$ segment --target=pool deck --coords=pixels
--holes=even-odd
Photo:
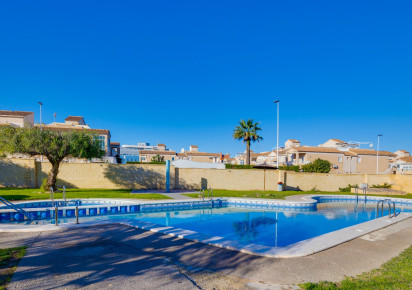
[[[293,285],[307,281],[315,282],[323,280],[340,281],[346,276],[353,276],[378,267],[391,258],[396,256],[403,250],[412,245],[412,217],[390,226],[309,256],[285,259],[261,257],[211,246],[118,224],[62,229],[48,232],[12,233],[0,233],[0,247],[4,248],[25,245],[29,246],[27,254],[21,261],[7,289],[75,289],[80,288],[125,289],[129,288],[148,289],[158,288],[163,289],[240,289],[294,289]]]

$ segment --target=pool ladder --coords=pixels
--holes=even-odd
[[[202,194],[203,202],[205,199],[205,191],[207,191],[207,198],[210,198],[208,199],[213,200],[213,189],[211,188],[207,189],[200,189],[200,191]]]
[[[394,202],[389,199],[386,199],[378,201],[377,206],[377,217],[383,217],[384,204],[387,203],[389,210],[389,218],[396,217],[396,211],[395,202]],[[381,204],[381,208],[379,212],[379,207]],[[393,213],[392,211],[393,208]]]
[[[27,218],[27,220],[26,224],[30,224],[33,220],[34,218],[33,214],[27,212],[21,208],[16,206],[16,205],[9,201],[1,197],[0,196],[0,201],[4,204],[5,204],[7,208],[12,209],[19,213],[23,215]]]
[[[362,188],[362,193],[364,196],[364,200],[366,204],[367,201],[367,192],[366,188]],[[356,186],[355,191],[357,203],[359,202],[359,188],[357,187]]]

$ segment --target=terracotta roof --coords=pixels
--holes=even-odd
[[[194,148],[198,148],[198,146],[196,145],[190,145],[190,147]]]
[[[165,148],[165,144],[157,144],[157,146],[164,146]]]
[[[310,152],[327,153],[339,153],[344,154],[344,152],[339,150],[335,148],[328,147],[324,147],[306,146],[301,146],[303,147],[298,147],[290,148],[290,151],[296,150],[298,152]]]
[[[290,141],[296,143],[301,143],[301,142],[295,139],[289,139],[286,141]]]
[[[199,152],[186,152],[184,153],[188,156],[220,156],[220,153],[215,153]]]
[[[29,115],[34,114],[33,112],[21,111],[12,111],[0,110],[0,115],[3,116],[16,116],[23,117]]]
[[[372,149],[349,149],[350,151],[355,153],[359,155],[377,155],[377,151]],[[395,154],[387,151],[379,151],[379,155],[382,156],[396,156]]]
[[[409,157],[400,158],[399,161],[401,161],[407,163],[412,163],[412,156],[407,156]]]
[[[83,119],[85,119],[81,116],[69,116],[64,120],[67,121],[79,121]]]
[[[59,131],[65,132],[77,130],[82,130],[90,132],[99,134],[100,135],[110,135],[110,130],[106,129],[92,129],[88,128],[72,127],[62,127],[46,125],[43,125],[43,130]],[[39,123],[34,126],[39,127],[40,127]]]
[[[339,139],[330,139],[330,140],[340,143],[348,143]]]
[[[167,151],[151,150],[142,150],[138,153],[141,155],[146,154],[158,155],[156,154],[161,155],[176,155],[176,152],[174,151]]]
[[[110,145],[113,145],[120,146],[120,142],[110,142]]]
[[[396,150],[403,153],[411,153],[409,151],[403,150]]]

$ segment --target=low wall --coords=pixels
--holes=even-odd
[[[412,175],[377,175],[355,174],[331,174],[301,173],[271,170],[253,169],[228,169],[224,170],[212,169],[185,169],[172,167],[170,177],[171,188],[178,189],[188,189],[209,188],[235,190],[277,190],[277,184],[279,180],[284,182],[287,190],[310,190],[314,189],[322,191],[339,191],[339,187],[345,187],[349,184],[369,183],[369,185],[386,183],[393,184],[392,188],[412,193]],[[116,189],[124,188],[131,189],[165,189],[165,166],[152,164],[125,164],[121,165],[101,163],[61,163],[58,179],[58,186],[82,188],[93,188]],[[37,162],[32,159],[12,159],[0,158],[0,187],[39,187],[42,181],[50,170],[52,166],[47,162]]]

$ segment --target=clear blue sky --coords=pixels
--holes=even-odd
[[[110,128],[113,140],[129,145],[140,141],[164,143],[176,150],[196,143],[201,151],[237,153],[244,150],[244,144],[231,138],[234,126],[241,118],[252,118],[262,123],[264,141],[251,147],[256,151],[270,150],[276,143],[276,110],[273,99],[281,99],[280,144],[290,137],[309,145],[317,145],[330,138],[376,142],[376,135],[382,132],[381,146],[382,150],[412,149],[412,1],[119,1],[28,1],[1,1],[0,10],[0,109],[35,111],[37,122],[39,117],[37,101],[44,102],[44,122],[52,122],[55,111],[59,122],[69,115],[81,115],[92,128]]]

